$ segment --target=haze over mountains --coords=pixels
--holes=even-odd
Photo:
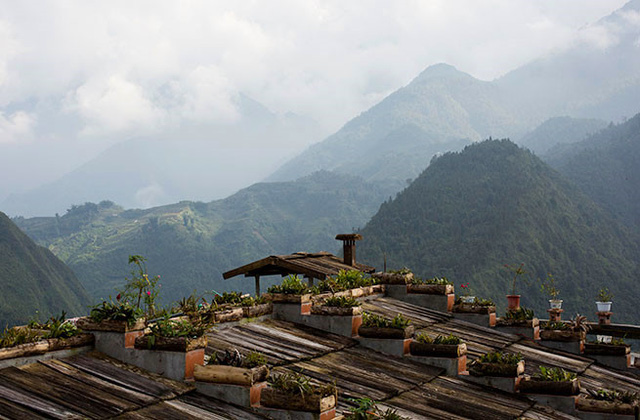
[[[230,150],[214,153],[198,131],[188,143],[171,136],[159,143],[148,137],[119,144],[81,168],[43,188],[4,204],[29,211],[48,208],[48,217],[15,219],[20,227],[67,263],[94,298],[105,297],[124,281],[129,253],[147,256],[151,273],[163,276],[163,295],[167,301],[179,298],[195,290],[252,290],[252,285],[238,280],[223,282],[220,273],[267,255],[301,251],[337,250],[333,236],[366,226],[359,254],[381,269],[381,253],[387,251],[392,265],[412,267],[419,275],[447,275],[457,282],[470,278],[479,285],[478,291],[494,297],[504,294],[505,275],[499,271],[504,263],[525,262],[538,277],[551,270],[561,282],[570,310],[586,310],[597,281],[609,281],[620,296],[636,288],[631,282],[640,262],[635,224],[639,218],[637,169],[639,165],[637,116],[624,124],[607,126],[610,120],[620,121],[639,112],[640,64],[640,0],[634,0],[617,12],[588,27],[572,48],[524,66],[492,82],[481,81],[444,63],[428,67],[410,83],[346,124],[342,129],[278,168],[265,183],[254,184],[224,199],[209,201],[217,194],[227,194],[243,185],[243,165],[264,165],[264,173],[285,155],[268,140],[282,135],[283,143],[311,129],[297,117],[279,118],[248,98],[244,103],[251,118],[236,126],[211,126],[210,136],[224,139]],[[248,161],[232,146],[240,136],[265,137],[264,153]],[[560,174],[529,153],[504,140],[468,145],[489,138],[508,137],[545,157]],[[525,302],[538,308],[543,299],[532,284],[524,289],[535,303]],[[185,201],[142,210],[124,209],[200,197],[203,202]],[[192,162],[189,171],[170,166],[180,156]],[[634,316],[639,315],[625,295],[620,304]],[[462,154],[446,153],[469,146]],[[378,207],[405,187],[398,197]]]

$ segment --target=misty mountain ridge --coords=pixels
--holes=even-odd
[[[162,275],[162,296],[165,303],[187,296],[193,292],[240,290],[253,292],[253,279],[222,280],[222,273],[251,261],[270,255],[302,251],[336,250],[340,245],[334,240],[335,234],[353,231],[363,226],[377,210],[385,195],[381,189],[356,177],[321,171],[292,182],[255,184],[225,199],[208,203],[184,201],[179,203],[143,210],[125,210],[111,202],[91,203],[73,207],[62,217],[14,218],[21,228],[39,243],[52,250],[74,270],[83,284],[94,298],[104,298],[122,285],[129,270],[127,259],[130,254],[144,255],[148,260],[149,272]]]
[[[127,208],[144,208],[173,203],[185,199],[208,201],[225,197],[263,178],[297,152],[295,145],[317,139],[320,129],[314,121],[289,113],[282,115],[274,114],[261,104],[241,93],[235,99],[237,119],[226,123],[192,124],[155,136],[135,138],[115,144],[90,161],[52,182],[22,194],[13,194],[3,201],[2,207],[8,214],[29,216],[62,213],[73,204],[106,200],[112,200]],[[247,153],[246,142],[256,145]]]

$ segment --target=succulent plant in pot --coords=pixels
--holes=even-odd
[[[521,392],[526,393],[542,394],[563,395],[568,396],[580,394],[580,385],[576,374],[557,367],[539,366],[539,371],[531,377],[521,382],[519,387]]]
[[[556,280],[552,274],[548,273],[546,278],[541,284],[541,291],[549,296],[549,301],[550,309],[561,309],[562,307],[563,300],[557,298],[560,292],[556,285]]]
[[[612,303],[613,295],[608,288],[601,288],[598,292],[596,299],[597,311],[600,312],[610,312]]]
[[[506,353],[495,351],[484,354],[472,362],[469,366],[469,374],[476,376],[487,376],[510,377],[516,377],[524,373],[524,360],[522,354]]]

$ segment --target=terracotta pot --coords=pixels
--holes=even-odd
[[[507,309],[510,310],[516,310],[520,308],[520,295],[506,295],[507,299]]]

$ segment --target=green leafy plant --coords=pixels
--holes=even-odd
[[[539,370],[533,377],[534,379],[541,380],[551,381],[556,382],[567,382],[572,380],[576,378],[576,374],[557,367],[553,367],[539,366]]]
[[[560,292],[556,285],[556,281],[551,273],[547,273],[547,279],[541,283],[541,291],[549,296],[552,300],[556,300]]]
[[[391,319],[378,315],[367,312],[363,312],[363,321],[362,326],[368,327],[387,328],[394,328],[403,329],[407,327],[411,322],[405,318],[400,314],[398,314],[392,319]]]
[[[514,366],[524,359],[522,353],[505,353],[498,351],[489,352],[480,356],[477,360],[478,363],[492,363],[506,365],[510,365]]]
[[[451,334],[446,336],[438,335],[434,338],[424,333],[419,333],[416,338],[416,341],[426,344],[433,344],[437,345],[441,344],[446,345],[457,345],[463,342],[458,336]]]
[[[513,273],[512,288],[512,295],[516,295],[516,282],[519,277],[522,276],[527,273],[524,268],[524,263],[522,263],[518,266],[512,266],[508,264],[504,264],[504,267],[511,271]]]
[[[212,304],[219,305],[226,305],[224,304],[236,305],[241,304],[243,299],[243,294],[240,292],[224,292],[221,294],[216,294],[213,300]]]
[[[267,364],[267,359],[264,354],[253,350],[244,356],[236,349],[228,349],[223,353],[219,352],[215,352],[209,360],[208,364],[213,364],[230,366],[247,368],[249,369]]]
[[[290,275],[285,277],[280,285],[274,285],[268,288],[268,293],[278,293],[300,295],[305,294],[310,292],[308,285],[301,278],[296,275]]]
[[[210,328],[211,324],[204,322],[193,322],[189,320],[182,320],[172,319],[167,315],[153,324],[150,325],[151,335],[157,337],[177,337],[198,338],[205,334],[208,329]]]
[[[345,420],[409,420],[409,417],[404,417],[399,415],[396,410],[389,408],[383,412],[377,405],[377,402],[369,398],[365,397],[366,398],[354,399],[348,399],[357,406],[349,408],[350,413],[346,415]]]
[[[129,255],[129,264],[135,264],[136,268],[131,273],[131,278],[126,278],[127,282],[123,291],[118,294],[117,300],[130,303],[137,308],[142,309],[144,304],[144,311],[148,318],[154,318],[156,310],[156,302],[159,292],[159,283],[160,277],[159,275],[152,277],[148,275],[144,256],[138,255]]]
[[[490,299],[485,299],[476,297],[473,304],[475,305],[473,306],[482,306],[486,307],[491,306],[495,306],[495,303]]]
[[[0,336],[0,348],[11,347],[28,343],[36,342],[42,339],[42,333],[29,327],[15,327],[9,328],[7,325]]]
[[[337,391],[335,384],[317,385],[313,385],[311,382],[311,378],[302,374],[294,372],[286,372],[278,375],[272,375],[268,380],[272,388],[277,389],[284,393],[294,395],[299,395],[303,398],[310,395],[319,394],[322,396],[336,395]]]
[[[519,308],[514,310],[510,310],[506,311],[504,318],[510,321],[523,321],[530,320],[534,318],[534,313],[533,309],[528,309],[522,306]]]
[[[387,272],[393,274],[398,274],[402,275],[411,274],[412,272],[412,270],[406,267],[401,268],[403,269],[395,270],[391,270]]]
[[[610,293],[608,288],[602,288],[598,290],[597,298],[596,298],[598,302],[611,302],[614,296],[612,293]]]
[[[49,321],[45,325],[46,329],[49,330],[45,334],[43,338],[69,338],[74,336],[78,334],[79,332],[78,328],[73,324],[66,320],[66,312],[62,311],[61,315],[58,317],[51,317]]]
[[[569,324],[561,321],[550,321],[542,323],[541,324],[541,328],[545,330],[571,330],[572,328],[573,327]]]
[[[110,297],[109,301],[104,301],[96,305],[91,308],[89,318],[98,323],[102,322],[103,320],[126,321],[129,325],[133,325],[137,319],[143,316],[143,311],[129,302],[123,301],[114,302]]]
[[[445,277],[435,277],[427,279],[422,279],[418,277],[414,277],[412,280],[412,284],[417,285],[423,284],[438,285],[451,285],[454,283],[450,281]]]
[[[314,294],[329,292],[334,293],[354,288],[371,286],[375,283],[373,278],[366,276],[360,270],[340,270],[337,276],[330,277],[322,281],[316,286],[314,286],[313,291]]]
[[[627,404],[635,404],[640,403],[640,395],[636,392],[615,390],[613,389],[601,389],[595,390],[591,389],[587,389],[589,396],[594,399],[603,401],[616,402]]]
[[[344,308],[361,306],[361,302],[356,299],[351,297],[337,296],[333,296],[328,298],[324,302],[324,306],[335,307],[344,307]]]
[[[260,296],[256,298],[251,296],[249,296],[242,298],[242,300],[239,304],[244,307],[249,307],[254,306],[268,302],[264,296]]]

